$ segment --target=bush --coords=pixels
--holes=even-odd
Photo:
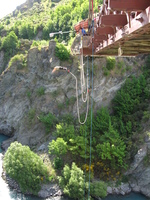
[[[90,184],[90,192],[91,196],[99,198],[97,197],[99,197],[103,198],[107,196],[107,187],[106,183],[102,182],[104,181],[98,181],[100,182],[97,181]]]
[[[39,87],[36,92],[38,96],[41,96],[45,94],[45,88],[43,87]]]
[[[18,38],[14,32],[12,30],[2,41],[2,49],[6,52],[8,53],[6,54],[12,55],[17,47],[18,43]]]
[[[97,154],[100,158],[102,160],[107,162],[105,163],[109,163],[109,164],[112,169],[117,169],[121,167],[126,167],[125,163],[123,162],[125,157],[126,151],[126,146],[119,135],[119,133],[113,128],[111,124],[109,124],[109,128],[108,131],[105,132],[104,135],[101,135],[100,141],[101,139],[102,143],[97,144],[96,149]]]
[[[106,64],[106,68],[109,70],[111,70],[115,68],[116,62],[115,58],[114,57],[110,57],[110,56],[106,58],[107,63]]]
[[[62,123],[60,123],[56,125],[56,133],[55,131],[56,136],[61,137],[67,142],[72,138],[76,137],[75,136],[75,132],[74,125],[70,125]]]
[[[18,183],[22,192],[27,193],[37,194],[41,187],[41,183],[43,182],[47,182],[48,176],[48,171],[47,167],[43,164],[43,162],[39,156],[32,152],[28,146],[23,146],[19,143],[18,142],[14,142],[13,144],[12,142],[6,153],[4,159],[4,168],[6,171],[6,173]]]
[[[27,59],[26,61],[26,56],[22,54],[18,54],[16,55],[10,59],[8,66],[9,67],[11,67],[12,64],[16,62],[19,62],[18,66],[17,64],[17,69],[19,67],[20,68],[24,68],[26,65]]]
[[[57,56],[60,60],[64,61],[62,60],[68,60],[70,56],[70,54],[66,47],[62,44],[57,42],[56,45],[55,52],[55,56]]]
[[[63,155],[67,153],[67,142],[64,141],[63,138],[57,138],[56,142],[55,140],[51,140],[53,141],[49,143],[49,154],[57,155],[58,156]]]
[[[85,194],[84,187],[86,190],[88,186],[87,182],[85,185],[84,180],[84,176],[83,171],[79,168],[77,167],[75,163],[72,163],[72,165],[71,170],[69,166],[65,165],[65,167],[63,169],[62,175],[63,176],[59,177],[59,182],[60,186],[63,190],[64,194],[69,196],[70,197],[74,199],[78,199],[80,200],[84,198],[84,192]]]
[[[39,116],[39,120],[44,124],[46,129],[46,133],[49,133],[50,131],[54,126],[57,120],[55,116],[51,113],[50,113],[46,115],[42,114]]]

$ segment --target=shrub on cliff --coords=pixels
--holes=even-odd
[[[39,120],[45,125],[46,133],[49,133],[52,128],[53,128],[57,121],[57,118],[51,113],[49,113],[46,115],[45,116],[43,112],[39,117]]]
[[[62,44],[57,42],[55,50],[55,55],[61,60],[68,60],[70,56],[70,54],[66,47]]]
[[[96,182],[92,182],[90,185],[90,193],[92,197],[98,197],[96,198],[100,197],[103,198],[107,196],[107,184],[105,182],[101,181],[94,181]]]
[[[12,55],[12,54],[15,50],[17,48],[18,42],[18,38],[14,32],[12,30],[4,39],[3,37],[2,44],[2,49],[11,55]]]
[[[57,141],[53,140],[50,142],[48,148],[49,146],[49,154],[55,155],[56,157],[54,159],[54,168],[56,169],[60,169],[62,166],[63,162],[61,157],[67,153],[67,142],[64,141],[63,138],[58,138],[55,140]]]
[[[85,187],[87,191],[88,184],[84,182],[84,176],[83,171],[79,168],[77,167],[75,163],[72,163],[72,167],[71,168],[67,165],[63,168],[63,172],[61,177],[59,177],[59,182],[60,186],[63,190],[64,194],[69,196],[70,197],[74,199],[80,199],[80,200],[84,198],[84,194],[85,190],[84,189]]]
[[[12,178],[19,184],[21,191],[25,193],[28,192],[33,194],[37,194],[40,189],[40,187],[41,183],[46,182],[48,178],[48,170],[46,166],[43,163],[42,159],[37,155],[33,152],[32,152],[28,146],[22,146],[19,142],[15,142],[10,145],[10,146],[7,151],[4,158],[4,170],[5,168],[7,174]]]

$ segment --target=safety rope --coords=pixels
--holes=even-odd
[[[85,127],[85,162],[84,162],[86,166],[86,161],[87,147],[87,122],[86,120]],[[86,188],[86,176],[84,175],[84,198],[85,200]],[[87,55],[87,76],[89,73],[89,58]],[[84,173],[85,175],[86,173],[86,167],[84,167]],[[90,82],[90,77],[89,80]]]
[[[85,81],[84,69],[83,58],[83,36],[81,36],[81,47],[80,51],[81,49],[80,64],[81,69],[80,72],[81,85],[81,89],[82,101],[85,103],[87,100],[88,96],[88,92],[86,92],[86,95],[85,92],[86,88]],[[87,88],[88,86],[88,75],[87,77]],[[85,94],[85,98],[84,99],[84,94]]]
[[[94,63],[93,65],[94,59],[93,57],[94,53],[94,43],[92,43],[92,84],[91,99],[91,122],[90,137],[90,154],[89,169],[89,181],[88,196],[88,200],[90,199],[90,183],[91,179],[90,181],[91,177],[91,160],[92,154],[91,156],[92,148],[92,130],[93,126],[92,128],[93,116],[93,73]],[[94,37],[94,20],[92,20],[92,28],[93,26],[92,33],[92,37]]]

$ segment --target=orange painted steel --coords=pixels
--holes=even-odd
[[[96,29],[96,33],[99,35],[112,34],[116,33],[115,32],[115,29],[114,28],[110,26],[111,27],[108,26],[106,27],[97,27]]]
[[[148,0],[108,0],[108,5],[109,9],[111,9],[117,11],[142,11],[146,9],[150,4],[150,1]]]
[[[94,38],[92,35],[88,45],[83,46],[83,55],[92,55],[92,46],[94,47],[93,51],[95,56],[109,56],[107,55],[118,56],[118,50],[120,47],[123,53],[123,56],[135,56],[139,54],[143,54],[150,53],[150,0],[103,0],[103,5],[101,6],[101,10],[97,17],[94,23]],[[75,26],[75,30],[78,34],[82,28],[88,29],[88,19],[80,22]],[[83,38],[84,41],[84,35]]]
[[[105,15],[101,17],[101,26],[107,26],[118,27],[122,27],[127,24],[127,18],[126,14],[117,14],[113,15],[115,14],[111,14],[109,15]]]

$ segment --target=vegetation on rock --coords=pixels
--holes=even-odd
[[[16,180],[20,187],[21,191],[26,193],[37,194],[41,187],[41,183],[45,183],[48,181],[49,173],[47,168],[43,163],[43,162],[40,157],[36,154],[32,152],[28,146],[22,146],[19,142],[15,142],[10,145],[10,146],[7,151],[4,158],[4,168],[9,176],[15,180]]]

